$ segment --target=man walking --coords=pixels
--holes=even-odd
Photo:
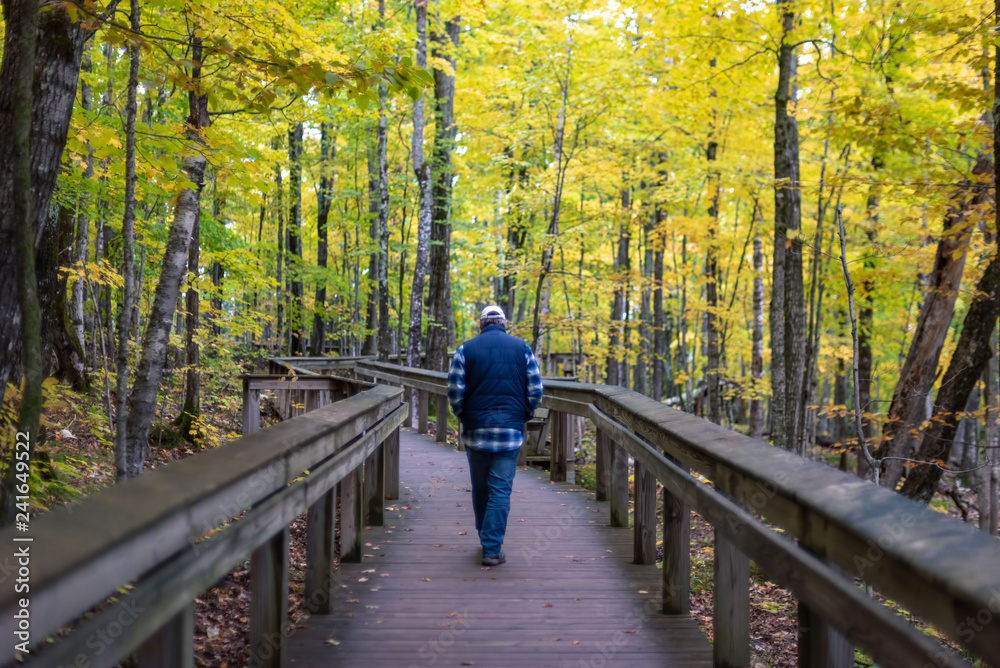
[[[542,398],[543,389],[539,369],[532,350],[525,342],[506,333],[506,319],[502,308],[492,305],[482,310],[480,322],[481,333],[457,348],[448,374],[448,399],[454,413],[460,422],[470,468],[475,521],[483,551],[482,565],[496,566],[506,561],[502,548],[510,505],[510,497],[520,447],[524,439],[526,422],[531,419]]]

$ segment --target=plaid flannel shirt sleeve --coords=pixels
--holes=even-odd
[[[525,354],[527,366],[527,398],[532,415],[539,405],[543,396],[543,386],[540,371],[535,357],[530,347],[526,343],[525,348]]]
[[[465,380],[465,371],[464,346],[459,346],[453,356],[447,380],[447,394],[450,405],[455,416],[461,420],[464,395],[466,385]]]

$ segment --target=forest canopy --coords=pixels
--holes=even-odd
[[[550,374],[619,384],[804,454],[850,448],[862,476],[873,472],[859,448],[863,440],[883,483],[927,501],[950,457],[954,468],[990,470],[988,452],[950,445],[969,423],[996,442],[997,222],[993,197],[996,45],[994,8],[978,3],[931,0],[888,2],[497,1],[246,2],[238,0],[145,0],[59,3],[5,0],[0,98],[1,172],[0,385],[29,381],[5,393],[30,424],[31,388],[50,376],[103,398],[121,477],[139,474],[164,371],[186,374],[182,432],[197,441],[204,370],[235,374],[231,361],[261,355],[371,355],[444,371],[449,350],[478,332],[479,310],[495,302],[508,313],[508,331],[528,341]]]

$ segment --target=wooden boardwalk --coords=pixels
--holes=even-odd
[[[481,552],[475,530],[465,455],[408,430],[401,430],[401,500],[386,507],[385,526],[366,531],[363,564],[341,564],[338,590],[333,615],[312,617],[289,637],[290,664],[296,668],[336,666],[490,666],[519,668],[565,666],[710,666],[712,646],[688,616],[666,616],[659,613],[659,569],[631,564],[632,532],[608,527],[608,505],[594,501],[594,494],[569,484],[550,484],[547,474],[523,468],[516,474],[505,548],[508,563],[492,569],[480,566]]]

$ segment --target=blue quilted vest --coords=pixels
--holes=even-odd
[[[465,388],[462,412],[463,428],[470,429],[494,427],[523,430],[525,422],[530,419],[529,406],[527,399],[527,366],[525,357],[526,345],[524,341],[507,334],[501,325],[492,325],[483,329],[481,334],[463,344],[465,362]]]

